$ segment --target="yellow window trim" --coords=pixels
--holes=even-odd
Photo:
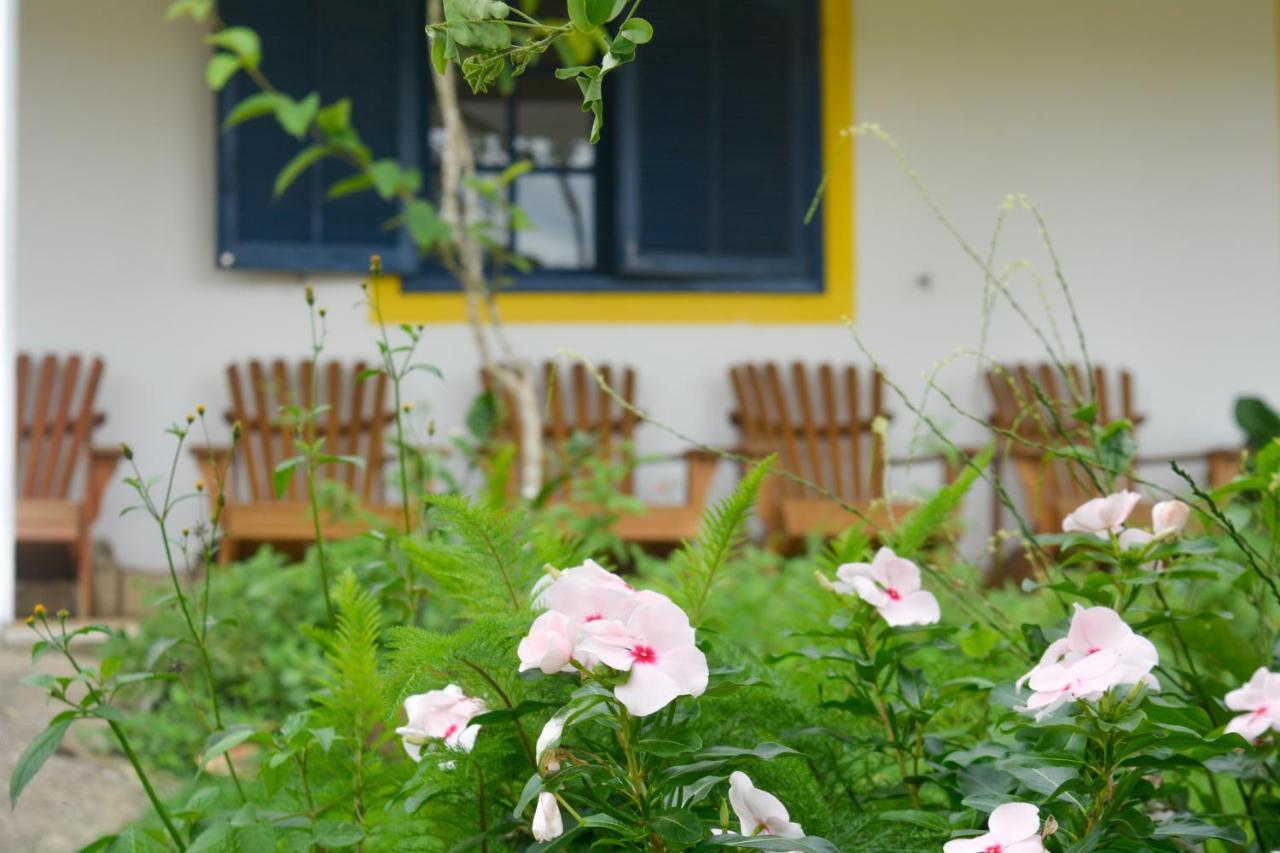
[[[776,323],[835,323],[854,314],[854,222],[853,141],[842,144],[839,131],[853,124],[853,0],[820,0],[823,159],[829,178],[823,206],[825,288],[821,294],[656,293],[521,293],[516,290],[497,297],[506,323],[606,323],[719,324],[745,322]],[[461,293],[404,292],[397,277],[383,279],[378,295],[386,322],[436,324],[466,322],[466,308]]]

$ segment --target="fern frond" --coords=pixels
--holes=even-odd
[[[325,635],[326,657],[325,683],[328,689],[322,696],[321,703],[333,717],[335,723],[353,737],[362,739],[370,733],[379,717],[378,641],[381,630],[381,611],[377,599],[360,585],[353,572],[347,571],[334,583],[333,598],[337,614],[334,629]]]
[[[869,528],[860,522],[850,526],[827,543],[818,559],[819,568],[824,574],[832,575],[839,566],[847,563],[862,562],[867,559],[872,541]]]
[[[458,495],[430,495],[426,499],[437,535],[425,541],[406,540],[406,552],[418,570],[434,581],[439,591],[465,616],[473,617],[492,612],[521,613],[528,608],[528,593],[540,572],[540,565],[522,542],[523,515],[484,504],[478,504]]]
[[[908,514],[890,538],[889,543],[897,554],[909,556],[918,553],[923,546],[950,522],[954,513],[992,458],[995,449],[992,443],[966,465],[952,482],[937,490],[931,497]]]
[[[753,510],[765,478],[776,458],[773,454],[756,465],[741,480],[729,496],[711,507],[704,513],[698,538],[693,543],[687,543],[674,558],[683,606],[695,626],[699,623],[711,589],[743,541],[743,529]]]

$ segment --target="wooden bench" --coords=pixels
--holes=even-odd
[[[16,543],[68,545],[75,569],[77,617],[91,616],[93,595],[91,527],[98,514],[103,493],[119,460],[121,450],[96,448],[91,445],[92,434],[106,419],[93,409],[104,368],[101,358],[94,358],[82,374],[82,358],[76,354],[63,359],[53,355],[44,356],[37,367],[30,354],[23,353],[17,358],[16,435],[17,442],[16,487]]]
[[[539,404],[544,415],[543,436],[546,453],[544,482],[562,481],[552,492],[552,500],[569,504],[587,515],[600,510],[592,504],[576,504],[572,492],[574,472],[566,469],[572,465],[571,441],[576,434],[592,440],[596,457],[628,465],[619,490],[630,497],[635,495],[633,442],[640,420],[634,411],[608,396],[581,362],[566,366],[548,361],[540,371]],[[681,454],[687,472],[683,504],[646,504],[642,512],[624,514],[613,524],[612,531],[624,541],[657,550],[668,549],[696,536],[719,460],[716,454],[692,449]],[[605,383],[633,409],[636,404],[636,374],[633,368],[604,365],[596,367]],[[520,447],[519,421],[509,415],[500,422],[503,436]],[[514,402],[505,394],[501,402],[506,413],[514,412]],[[494,383],[484,380],[485,388],[492,390]],[[522,470],[517,457],[516,471]]]
[[[211,502],[216,502],[217,472],[227,469],[219,561],[224,565],[243,555],[247,546],[269,544],[295,551],[314,541],[315,533],[302,470],[298,470],[281,495],[275,493],[272,474],[279,463],[298,454],[295,436],[296,419],[288,414],[289,407],[311,410],[315,392],[319,406],[327,407],[309,428],[324,441],[323,452],[362,458],[365,465],[327,463],[317,472],[325,480],[338,483],[361,505],[353,517],[334,518],[326,511],[321,518],[325,538],[344,538],[364,532],[375,522],[398,527],[402,522],[402,507],[387,504],[383,470],[387,458],[387,426],[394,416],[388,405],[388,379],[381,374],[360,380],[368,365],[362,362],[347,367],[335,362],[322,364],[320,376],[313,376],[313,363],[307,359],[293,366],[278,358],[269,364],[259,360],[226,368],[232,406],[226,417],[229,423],[239,422],[243,432],[232,459],[230,447],[193,447]]]
[[[729,372],[736,407],[730,418],[739,430],[742,452],[754,459],[777,453],[781,469],[817,485],[829,495],[784,477],[772,477],[762,492],[758,510],[768,537],[784,548],[790,548],[812,535],[832,537],[859,523],[872,534],[893,527],[897,520],[915,507],[915,502],[885,499],[884,482],[887,462],[883,435],[874,428],[877,419],[890,420],[884,404],[884,383],[882,375],[850,365],[792,363],[789,371],[771,363],[735,365]],[[854,514],[830,498],[830,494],[859,512]]]

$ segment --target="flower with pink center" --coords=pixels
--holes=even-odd
[[[1064,519],[1062,526],[1064,532],[1089,533],[1106,540],[1110,534],[1121,532],[1124,523],[1142,498],[1138,493],[1126,490],[1105,497],[1095,498],[1081,505]]]
[[[536,618],[530,627],[529,632],[520,642],[517,651],[520,661],[519,671],[537,668],[549,675],[557,672],[574,670],[570,662],[573,656],[576,639],[576,630],[569,616],[555,611],[546,611]]]
[[[1259,667],[1248,682],[1241,687],[1228,693],[1223,701],[1230,710],[1245,712],[1231,720],[1225,728],[1225,732],[1233,732],[1252,742],[1256,742],[1269,730],[1280,732],[1280,673],[1273,673],[1263,667]]]
[[[598,620],[585,624],[580,630],[578,650],[613,669],[630,673],[629,679],[615,688],[615,696],[634,716],[646,716],[660,710],[680,695],[699,696],[706,690],[709,672],[705,656],[696,646],[694,631],[685,613],[666,597],[650,593],[624,623],[613,620]]]
[[[1040,833],[1040,821],[1037,806],[1028,803],[1010,802],[996,807],[991,813],[988,820],[988,832],[980,836],[948,841],[943,848],[944,853],[1045,853]]]
[[[1077,604],[1067,636],[1051,643],[1036,666],[1018,680],[1016,686],[1019,690],[1029,681],[1033,692],[1023,710],[1036,712],[1036,719],[1041,719],[1068,701],[1097,699],[1111,687],[1141,683],[1158,690],[1158,683],[1150,673],[1158,662],[1158,652],[1150,641],[1136,634],[1113,609],[1100,606],[1084,608]]]
[[[1152,510],[1152,528],[1154,535],[1158,537],[1175,535],[1182,531],[1189,519],[1191,508],[1181,500],[1170,500],[1156,503]]]
[[[937,623],[940,618],[939,604],[933,594],[921,588],[919,567],[909,560],[899,557],[888,547],[880,547],[871,563],[848,563],[837,568],[837,580],[831,586],[839,592],[854,594],[875,607],[890,626]]]
[[[404,703],[407,720],[405,725],[395,730],[402,737],[405,750],[414,761],[420,761],[422,746],[433,740],[441,740],[448,749],[469,752],[473,748],[480,726],[468,724],[471,719],[487,710],[483,700],[467,697],[457,685],[451,684],[444,688],[408,697]]]
[[[758,789],[747,775],[740,771],[734,771],[729,778],[730,787],[729,801],[739,821],[739,833],[747,837],[761,835],[775,836],[785,838],[803,838],[805,834],[801,825],[790,820],[789,812],[777,797],[768,792]]]

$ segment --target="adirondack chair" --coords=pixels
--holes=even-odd
[[[396,526],[403,520],[401,505],[387,505],[382,474],[386,456],[386,425],[395,416],[388,407],[388,379],[380,373],[361,382],[359,378],[368,365],[362,362],[346,367],[334,361],[323,365],[319,377],[313,377],[313,364],[308,359],[292,367],[279,358],[268,365],[258,360],[226,368],[232,407],[226,416],[228,423],[240,422],[243,434],[231,459],[231,447],[194,447],[193,452],[213,505],[218,472],[227,469],[219,561],[225,565],[243,554],[246,545],[268,543],[294,551],[314,541],[314,530],[302,471],[298,471],[281,496],[275,493],[272,474],[278,463],[297,454],[293,424],[283,407],[312,408],[312,388],[318,389],[318,404],[330,407],[318,416],[314,429],[317,437],[325,437],[324,452],[363,458],[365,466],[332,463],[320,467],[321,477],[343,484],[349,494],[361,500],[361,512]],[[368,530],[369,520],[321,518],[325,538],[343,538]]]
[[[640,418],[606,394],[581,362],[566,366],[546,361],[540,372],[539,404],[545,420],[543,427],[545,458],[544,484],[559,482],[552,492],[553,500],[573,504],[570,441],[576,434],[595,439],[595,451],[601,458],[631,463],[632,444]],[[673,547],[696,535],[719,459],[715,454],[692,449],[682,454],[686,467],[685,502],[679,505],[647,504],[643,512],[624,515],[613,525],[613,532],[624,541],[659,550]],[[596,367],[607,384],[630,406],[636,406],[636,375],[633,368],[602,365]],[[508,415],[501,426],[505,437],[520,446],[519,420]],[[619,487],[625,495],[635,495],[633,473],[629,468]],[[514,411],[514,400],[502,393],[503,407],[508,414]],[[496,385],[481,373],[485,389],[493,390]],[[595,510],[591,505],[579,506],[585,514]]]
[[[860,522],[873,532],[888,529],[915,505],[908,501],[884,500],[885,455],[882,436],[871,428],[877,418],[890,418],[884,404],[884,377],[850,365],[838,366],[825,363],[812,367],[796,361],[786,373],[777,363],[739,364],[729,370],[736,406],[730,420],[739,428],[742,453],[756,459],[776,452],[782,469],[818,485],[830,495],[781,477],[771,478],[763,491],[757,508],[769,538],[785,549],[813,533],[829,538]],[[828,496],[833,495],[859,512],[853,514]]]
[[[76,354],[63,359],[48,354],[36,365],[31,355],[23,353],[17,359],[16,437],[17,441],[16,488],[17,493],[16,538],[18,544],[53,544],[69,546],[75,568],[77,617],[91,615],[93,598],[91,527],[99,512],[102,496],[120,456],[119,448],[101,449],[90,445],[93,431],[104,422],[106,416],[93,410],[104,367],[102,359],[94,358],[82,374],[83,359]]]
[[[1095,365],[1090,377],[1079,364],[1067,364],[1065,377],[1053,363],[1035,364],[1015,364],[989,370],[986,377],[995,407],[990,422],[1006,436],[996,462],[1010,461],[1026,500],[1025,514],[1035,533],[1060,533],[1063,518],[1083,502],[1098,495],[1098,489],[1079,464],[1057,457],[1044,448],[1055,448],[1087,440],[1087,432],[1071,415],[1085,401],[1096,400],[1098,423],[1105,423],[1122,416],[1137,426],[1146,418],[1135,410],[1133,378],[1128,370],[1111,370]],[[993,504],[993,524],[998,530],[1001,523],[1001,506],[997,498]],[[1135,521],[1149,515],[1150,505],[1143,505],[1135,513]],[[1007,437],[1010,432],[1032,444],[1019,443]],[[1037,385],[1051,405],[1045,405],[1035,391]]]

